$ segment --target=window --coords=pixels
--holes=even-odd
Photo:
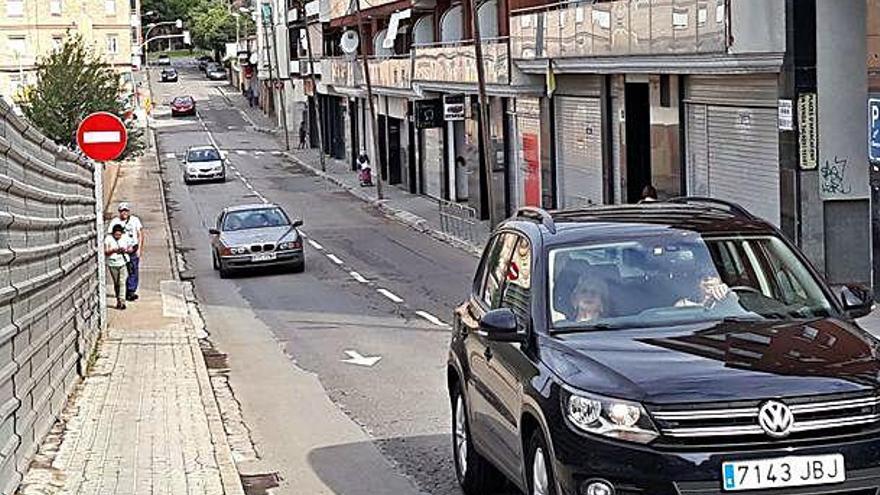
[[[114,0],[105,0],[105,11],[106,15],[115,15],[116,13],[116,1]]]
[[[50,0],[49,9],[50,15],[56,16],[60,16],[62,13],[62,0]]]
[[[13,55],[17,57],[21,57],[25,54],[27,50],[26,37],[22,35],[10,35],[8,38],[8,46]]]
[[[24,14],[24,0],[7,0],[6,4],[7,6],[7,16],[12,17],[22,17]]]
[[[52,38],[52,44],[53,50],[56,50],[60,48],[63,43],[63,36],[59,35],[54,35]]]
[[[713,236],[705,238],[697,234],[680,233],[676,235],[661,235],[632,240],[559,248],[550,251],[549,267],[551,314],[554,327],[566,329],[597,326],[618,327],[640,327],[731,319],[796,320],[832,316],[834,310],[817,281],[783,241],[773,236]]]
[[[520,237],[513,252],[507,273],[507,282],[504,288],[501,306],[511,309],[517,318],[519,332],[525,332],[531,324],[531,259],[531,245],[527,239]]]
[[[492,309],[499,308],[504,282],[507,276],[508,265],[518,238],[514,234],[503,233],[496,237],[491,247],[487,250],[483,265],[484,272],[478,293],[482,301]]]
[[[113,54],[118,53],[118,35],[107,35],[106,42],[107,40],[107,52]]]

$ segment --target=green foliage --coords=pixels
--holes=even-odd
[[[62,45],[37,61],[37,82],[26,89],[18,102],[25,116],[45,135],[60,144],[73,148],[76,143],[76,129],[83,118],[93,112],[104,111],[123,117],[126,111],[126,103],[123,99],[123,87],[118,73],[110,66],[78,35],[72,35],[67,37]],[[139,131],[129,128],[129,145],[123,157],[136,155],[143,146]]]
[[[207,49],[215,49],[227,42],[233,42],[236,38],[236,19],[234,15],[235,7],[221,0],[202,0],[192,13],[190,25],[194,44]],[[249,16],[243,14],[238,16],[239,33],[243,36],[248,32],[254,32],[253,22]]]

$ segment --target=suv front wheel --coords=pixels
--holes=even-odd
[[[555,477],[554,477],[547,444],[540,430],[536,430],[532,435],[529,444],[528,469],[529,495],[556,495]]]
[[[453,390],[451,400],[452,405],[453,441],[454,461],[457,478],[465,494],[470,495],[483,495],[491,493],[501,485],[501,475],[484,457],[474,450],[471,438],[466,403],[459,383]]]

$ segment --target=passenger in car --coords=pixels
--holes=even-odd
[[[572,292],[570,300],[573,311],[569,318],[572,322],[583,323],[596,321],[606,315],[609,294],[608,287],[605,281],[599,278],[587,275],[581,278]]]

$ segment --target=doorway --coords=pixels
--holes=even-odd
[[[644,187],[651,184],[651,136],[649,87],[649,83],[626,83],[625,90],[626,158],[627,203],[637,203],[641,198],[641,194]]]
[[[389,117],[387,121],[388,142],[389,184],[395,185],[402,183],[402,178],[401,169],[403,165],[401,159],[401,120]]]

